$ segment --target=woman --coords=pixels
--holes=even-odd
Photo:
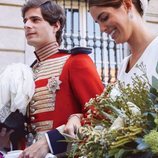
[[[144,21],[142,17],[144,15],[147,4],[147,0],[99,0],[101,1],[93,0],[89,0],[90,12],[95,22],[99,24],[101,31],[111,35],[112,39],[118,44],[127,42],[131,53],[131,55],[124,59],[119,71],[118,75],[118,79],[126,83],[132,83],[132,77],[134,74],[141,75],[142,71],[136,67],[142,63],[146,68],[146,72],[150,83],[152,83],[153,76],[157,76],[156,72],[156,68],[158,59],[157,55],[158,45],[158,37],[150,33],[148,28],[145,25]]]
[[[151,34],[145,25],[143,18],[147,4],[147,0],[99,0],[101,1],[95,0],[89,0],[89,4],[90,12],[95,22],[99,24],[101,31],[111,35],[112,39],[118,44],[127,42],[130,50],[131,54],[127,57],[123,61],[118,74],[118,80],[127,84],[132,84],[132,79],[134,75],[141,76],[145,72],[148,78],[151,85],[154,86],[154,81],[158,76],[158,71],[156,70],[158,67],[158,58],[157,54],[158,48],[158,39],[155,35]],[[129,157],[136,158],[142,158],[145,156],[142,154],[132,155]],[[143,64],[143,72],[138,66]]]

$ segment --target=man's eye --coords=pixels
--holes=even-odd
[[[24,25],[27,21],[25,18],[23,21]]]
[[[38,21],[38,19],[34,19],[31,21],[36,22]]]
[[[34,22],[35,23],[40,21],[40,19],[35,18],[31,20]]]

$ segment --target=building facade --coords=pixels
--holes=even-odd
[[[91,56],[95,63],[97,67],[99,73],[101,77],[104,82],[108,82],[115,81],[119,65],[123,58],[127,55],[127,51],[126,46],[122,45],[116,45],[110,38],[110,37],[105,34],[100,34],[99,26],[94,23],[91,17],[88,12],[88,7],[85,1],[81,0],[57,0],[55,1],[64,7],[67,19],[66,26],[64,30],[62,48],[70,49],[75,46],[87,46],[93,48],[93,52]],[[0,0],[0,12],[1,10],[0,19],[0,36],[1,34],[0,43],[0,72],[9,64],[16,62],[20,62],[25,63],[30,65],[35,59],[33,52],[33,48],[27,45],[24,34],[23,25],[23,20],[21,16],[21,6],[24,4],[25,0]],[[150,0],[148,11],[145,18],[147,22],[148,27],[156,34],[158,34],[158,0]]]

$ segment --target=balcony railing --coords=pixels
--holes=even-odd
[[[57,3],[61,5],[65,9],[65,13],[67,18],[63,36],[63,44],[62,44],[64,48],[71,48],[77,46],[83,46],[92,47],[94,52],[90,55],[97,67],[98,73],[100,74],[102,81],[106,83],[113,82],[116,80],[118,68],[120,63],[124,57],[125,56],[125,52],[127,52],[124,46],[125,45],[116,45],[112,39],[106,34],[100,32],[99,26],[95,23],[94,22],[88,11],[88,6],[86,2],[86,1],[80,0],[76,0],[76,1],[72,0],[68,1],[69,0],[56,0]]]

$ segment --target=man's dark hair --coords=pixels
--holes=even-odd
[[[34,8],[39,8],[41,9],[41,13],[44,19],[45,20],[51,25],[52,25],[59,21],[60,25],[60,29],[57,31],[56,35],[56,39],[59,45],[61,44],[62,40],[62,34],[63,28],[65,25],[65,19],[66,21],[65,15],[63,10],[59,5],[54,2],[50,0],[30,0],[26,2],[22,8],[22,16],[24,19],[25,15],[25,14],[29,9]]]

